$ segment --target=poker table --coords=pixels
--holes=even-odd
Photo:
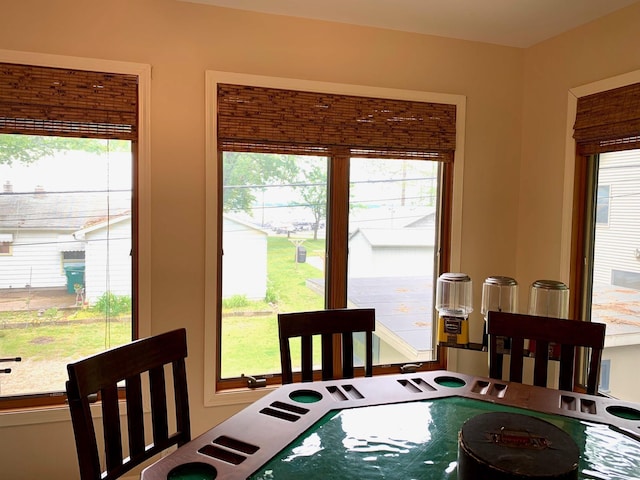
[[[550,389],[444,371],[414,373],[285,385],[272,391],[240,412],[143,470],[141,480],[284,479],[430,479],[457,479],[459,434],[466,421],[486,412],[512,412],[542,419],[570,435],[579,449],[578,479],[640,479],[640,405],[609,398]]]

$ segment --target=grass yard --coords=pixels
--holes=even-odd
[[[80,320],[59,322],[55,324],[50,323],[0,329],[0,357],[5,358],[22,357],[22,362],[7,362],[1,364],[2,368],[11,368],[12,373],[0,376],[0,394],[4,396],[63,391],[67,377],[66,364],[113,346],[124,344],[131,340],[131,318],[128,317],[107,322],[103,320]]]
[[[131,321],[129,317],[125,320],[114,320],[107,322],[103,320],[95,320],[71,321],[58,324],[51,324],[19,328],[0,329],[0,350],[2,357],[14,357],[18,356],[35,360],[48,360],[58,358],[80,358],[110,347],[123,344],[131,340]]]
[[[268,241],[268,278],[270,295],[275,298],[275,305],[269,306],[262,304],[255,305],[256,309],[268,307],[272,309],[269,315],[262,314],[242,316],[231,316],[235,309],[223,309],[222,348],[222,377],[227,378],[242,375],[254,375],[280,372],[280,360],[277,325],[277,311],[283,312],[320,309],[324,307],[324,300],[322,296],[308,288],[306,284],[306,279],[322,277],[324,273],[307,263],[295,263],[295,246],[285,237],[277,237],[269,236]],[[324,240],[306,240],[304,244],[308,257],[324,250]],[[299,348],[292,344],[292,356],[299,355]],[[315,347],[315,353],[319,353],[319,349]]]
[[[91,310],[67,310],[51,308],[43,312],[0,312],[0,358],[22,357],[23,362],[2,364],[14,371],[0,379],[0,394],[4,395],[63,390],[67,363],[113,346],[124,344],[131,340],[131,318],[125,314],[115,320],[106,321],[99,311]],[[285,237],[268,237],[268,298],[261,302],[225,302],[222,335],[222,377],[280,373],[280,359],[277,326],[277,312],[320,309],[325,305],[323,297],[306,286],[307,279],[323,277],[323,272],[308,263],[295,263],[295,246]],[[324,251],[324,240],[308,240],[304,244],[309,258]],[[292,344],[294,359],[299,353],[299,346]],[[316,351],[319,360],[319,347]]]

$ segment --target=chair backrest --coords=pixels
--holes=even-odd
[[[293,383],[293,376],[289,338],[300,337],[301,341],[301,381],[306,382],[313,381],[313,337],[319,335],[321,339],[321,360],[322,380],[330,380],[335,378],[333,366],[334,356],[334,346],[333,337],[336,333],[341,335],[342,365],[342,374],[336,378],[354,378],[354,364],[353,355],[354,351],[353,332],[364,332],[365,340],[365,357],[364,362],[365,376],[372,376],[373,350],[373,332],[375,328],[375,309],[371,308],[361,309],[333,309],[305,312],[283,313],[278,315],[278,321],[282,374],[282,384]]]
[[[572,391],[574,386],[574,375],[576,359],[576,347],[588,347],[584,354],[589,356],[587,378],[587,393],[596,395],[599,381],[599,371],[605,336],[606,324],[599,323],[543,317],[538,316],[494,311],[490,311],[488,315],[489,353],[489,374],[491,378],[502,379],[503,363],[503,353],[498,350],[498,337],[511,338],[510,349],[509,380],[522,383],[524,358],[528,353],[524,348],[525,339],[535,342],[535,352],[530,352],[534,357],[533,384],[539,386],[547,386],[548,365],[551,344],[555,344],[559,354],[559,389]]]
[[[67,365],[69,380],[65,382],[75,439],[81,480],[110,480],[118,478],[131,469],[173,445],[182,445],[189,441],[191,436],[185,360],[187,354],[186,329],[180,329],[138,340],[100,353],[71,364]],[[104,434],[104,467],[100,463],[99,445],[90,409],[90,403],[97,400],[102,403],[102,426]],[[175,421],[175,428],[170,429],[167,385],[172,385],[165,377],[165,366],[173,380]],[[145,414],[143,410],[143,392],[147,393],[147,379],[149,387],[150,410],[151,441],[145,438]],[[126,408],[119,409],[119,386],[124,388]],[[126,416],[126,441],[123,445],[120,416]],[[124,450],[128,443],[128,455]]]

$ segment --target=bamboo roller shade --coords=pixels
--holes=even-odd
[[[640,148],[640,83],[626,86],[578,98],[577,105],[576,120],[574,126],[574,137],[576,141],[578,154],[588,155],[612,151],[626,150]]]
[[[351,156],[452,161],[456,137],[456,105],[330,94],[227,84],[218,84],[217,123],[218,151],[241,151],[325,156],[347,151]]]
[[[137,137],[138,76],[56,68],[0,63],[0,133],[98,138],[114,138],[134,141]]]

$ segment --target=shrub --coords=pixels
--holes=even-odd
[[[273,305],[277,304],[279,299],[277,291],[273,288],[271,282],[269,282],[266,293],[265,297],[265,301],[267,304],[271,304]]]
[[[234,295],[226,299],[223,299],[223,308],[231,309],[232,308],[240,308],[248,306],[250,303],[245,295]]]
[[[93,308],[101,313],[116,316],[131,312],[131,297],[127,295],[116,295],[110,292],[105,292],[96,302]]]

